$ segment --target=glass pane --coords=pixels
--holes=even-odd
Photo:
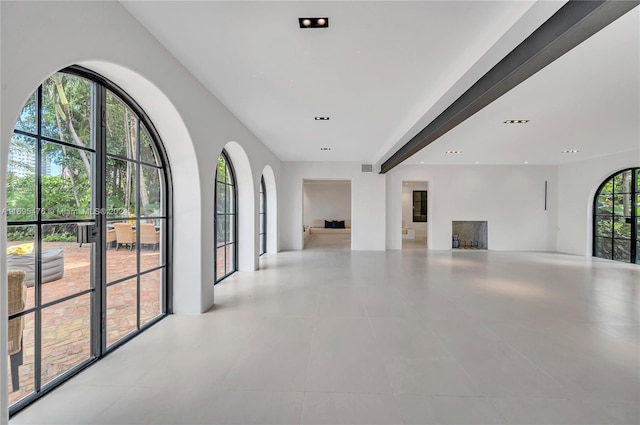
[[[56,73],[47,79],[43,84],[42,117],[42,135],[89,148],[92,144],[92,98],[93,84],[87,80],[70,74]]]
[[[133,159],[137,159],[137,151],[138,147],[137,138],[137,131],[138,119],[136,114],[122,102],[119,98],[109,91],[107,93],[107,126],[106,131],[107,153]]]
[[[259,213],[262,214],[265,212],[265,203],[264,194],[261,190],[259,198]]]
[[[631,241],[625,240],[614,239],[614,255],[613,259],[617,261],[630,262],[631,258],[630,251],[631,245]]]
[[[117,284],[107,287],[107,309],[106,313],[107,317],[107,345],[109,346],[123,337],[137,329],[137,279],[133,278]]]
[[[223,246],[216,249],[216,280],[220,279],[220,278],[225,276],[225,250],[224,246]]]
[[[235,271],[235,244],[231,244],[226,246],[226,268],[227,274],[232,272]]]
[[[612,194],[613,192],[613,179],[611,179],[604,183],[600,191],[600,194],[603,195]]]
[[[65,218],[87,218],[91,217],[92,193],[92,164],[95,154],[73,148],[67,147],[54,143],[42,143],[41,179],[42,191],[41,197],[42,201],[42,217],[48,219]]]
[[[260,240],[260,254],[262,254],[266,253],[266,239],[264,234],[261,234],[259,238]]]
[[[15,129],[33,133],[35,134],[37,131],[37,110],[36,93],[34,92],[24,105],[19,117],[15,125]]]
[[[9,406],[33,392],[35,387],[34,348],[34,321],[35,313],[31,313],[24,316],[10,320],[8,326],[9,359],[7,372],[8,384],[7,391]],[[12,362],[14,365],[14,369],[18,372],[11,373],[11,366]],[[12,313],[11,306],[9,312]],[[14,390],[14,380],[16,385]],[[9,302],[11,305],[11,298]]]
[[[109,222],[107,225],[107,240],[112,240],[109,245],[116,247],[110,247],[106,252],[106,272],[107,282],[111,282],[120,279],[137,274],[137,254],[135,249],[136,237],[136,231],[129,221],[119,221],[117,222]]]
[[[611,237],[612,233],[613,221],[610,216],[596,216],[596,236]]]
[[[265,222],[264,218],[265,218],[264,214],[260,214],[259,221],[259,234],[263,234],[265,230]]]
[[[162,265],[162,255],[163,247],[161,246],[163,229],[165,221],[163,220],[155,220],[155,222],[145,222],[140,224],[140,271],[145,271]]]
[[[236,216],[234,215],[228,215],[226,221],[227,228],[226,226],[227,240],[229,242],[235,242],[236,224],[235,226],[236,220]]]
[[[35,304],[35,297],[34,290],[36,262],[34,253],[35,249],[35,226],[7,226],[7,270],[21,270],[25,272],[25,277],[23,281],[26,293],[25,308],[32,308]]]
[[[162,314],[162,300],[163,296],[162,291],[162,277],[165,270],[161,269],[140,276],[140,321],[142,325]]]
[[[228,162],[227,161],[226,168],[226,178],[225,182],[228,184],[232,185],[235,183],[233,178],[232,167],[230,163]]]
[[[93,244],[88,242],[89,224],[62,223],[42,226],[41,280],[42,284],[42,302],[47,303],[82,291],[90,288],[92,271],[91,262]]]
[[[154,144],[146,128],[141,123],[140,134],[140,161],[145,162],[150,164],[161,165],[157,160],[157,156],[155,153],[155,149]]]
[[[613,195],[600,195],[597,199],[596,214],[613,214]]]
[[[614,214],[622,216],[631,216],[632,205],[631,194],[614,194]]]
[[[226,185],[223,183],[216,182],[216,212],[219,213],[224,213],[225,211],[226,199]]]
[[[615,193],[631,193],[632,174],[631,170],[629,170],[618,174],[614,178],[614,189]]]
[[[235,211],[235,187],[231,185],[227,185],[226,188],[226,212],[229,213],[234,213]]]
[[[596,238],[595,241],[596,246],[595,253],[596,257],[604,258],[607,259],[611,259],[613,250],[612,245],[612,240],[608,238]]]
[[[219,214],[216,217],[216,246],[224,245],[228,239],[226,232],[226,216]]]
[[[36,139],[20,135],[14,134],[9,145],[6,191],[7,221],[23,221],[35,219],[35,163]]]
[[[223,156],[221,154],[218,159],[218,167],[216,175],[216,180],[220,182],[225,182],[227,181],[226,174],[226,163]]]
[[[132,162],[113,158],[107,156],[107,166],[105,178],[106,182],[107,202],[107,218],[130,218],[135,215],[136,210],[135,207],[136,203],[135,196],[136,164]]]
[[[160,175],[162,169],[146,166],[141,166],[140,185],[140,200],[141,216],[159,216],[163,215],[162,206],[162,189]]]
[[[614,237],[617,238],[627,239],[631,239],[631,219],[627,217],[616,217],[613,225]]]
[[[41,379],[43,384],[50,381],[71,368],[90,358],[91,354],[91,320],[90,316],[91,308],[91,299],[90,294],[86,294],[46,308],[42,310],[42,344],[41,348],[42,362]]]

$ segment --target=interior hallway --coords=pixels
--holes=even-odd
[[[639,266],[551,253],[474,251],[411,251],[364,252],[314,249],[262,256],[260,272],[236,273],[216,287],[216,308],[200,316],[171,316],[15,416],[10,424],[162,424],[220,423],[267,424],[421,423],[436,424],[505,423],[626,424],[639,423],[639,334],[640,270]]]

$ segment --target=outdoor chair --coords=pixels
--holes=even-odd
[[[117,241],[116,232],[116,230],[114,229],[107,229],[106,243],[107,247],[111,246],[112,244],[113,243]]]
[[[154,251],[159,244],[160,238],[160,233],[155,229],[155,225],[152,223],[140,223],[140,245],[149,244],[153,245]]]
[[[122,244],[129,245],[129,249],[132,249],[136,242],[136,231],[132,229],[130,223],[113,223],[114,228],[116,233],[116,239],[117,251]]]
[[[22,342],[24,326],[24,315],[8,321],[8,353],[10,357],[10,365],[12,384],[12,388],[15,393],[19,388],[19,366],[23,364],[23,357]],[[23,311],[25,307],[26,297],[26,287],[23,282],[25,276],[25,272],[21,270],[8,270],[8,313],[11,315]]]

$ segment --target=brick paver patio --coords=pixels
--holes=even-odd
[[[43,385],[65,371],[89,358],[90,354],[90,295],[86,294],[43,309],[42,316],[42,364],[41,377]],[[90,268],[91,244],[84,244],[81,248],[77,243],[63,242],[43,242],[43,250],[62,248],[64,253],[64,278],[41,285],[43,303],[48,303],[88,289],[90,285]],[[107,343],[111,344],[137,328],[136,307],[136,276],[107,288]],[[10,378],[8,392],[10,405],[34,390],[34,351],[34,313],[25,316],[25,328],[23,334],[23,345],[24,363],[19,369],[20,387],[18,391],[13,392]],[[155,271],[141,276],[140,281],[140,323],[145,323],[160,314],[160,287],[162,271]],[[121,249],[117,250],[110,248],[107,252],[107,281],[111,282],[132,275],[136,273],[136,250]],[[140,251],[140,270],[145,271],[158,266],[160,258],[159,251],[144,249]],[[34,287],[27,288],[26,309],[34,307],[35,295]],[[9,246],[26,242],[8,242]]]

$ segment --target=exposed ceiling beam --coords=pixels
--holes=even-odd
[[[620,1],[616,0],[594,1],[569,1],[526,39],[514,49],[422,130],[382,164],[380,173],[386,173],[416,153],[531,76],[638,5],[640,1]]]

